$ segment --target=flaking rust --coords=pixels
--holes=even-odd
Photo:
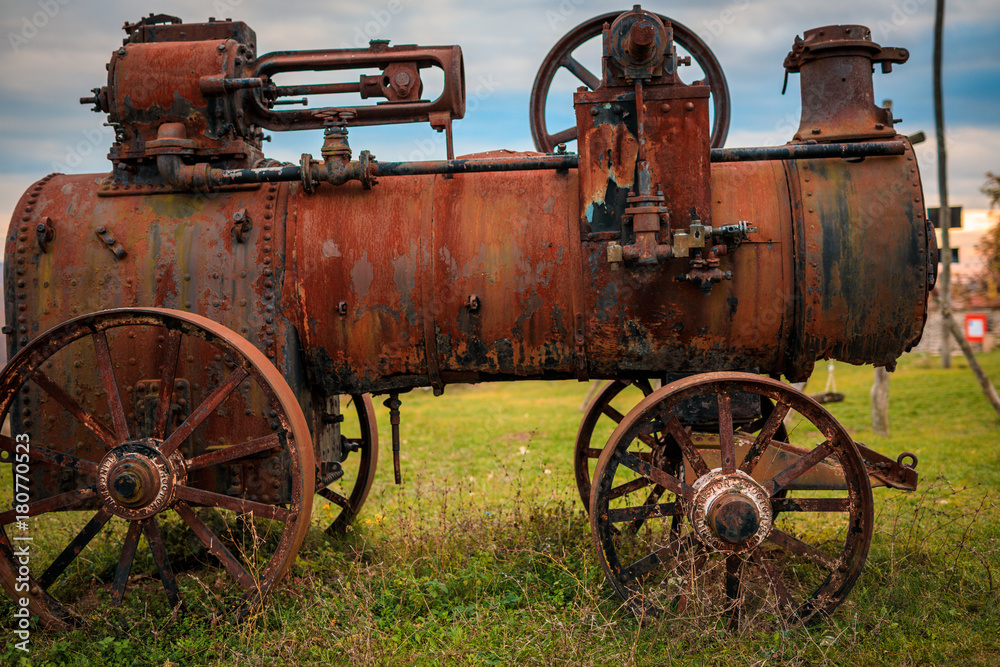
[[[454,157],[451,122],[465,116],[464,60],[459,46],[392,46],[378,39],[365,48],[257,53],[256,33],[239,20],[188,24],[163,14],[125,25],[127,40],[110,58],[107,82],[83,99],[115,129],[109,175],[48,175],[21,196],[8,231],[4,268],[8,353],[16,356],[4,373],[2,402],[13,429],[49,446],[36,449],[30,500],[61,511],[97,510],[94,522],[66,552],[69,559],[113,516],[129,522],[126,551],[145,533],[170,601],[177,601],[177,584],[156,525],[156,514],[174,509],[240,584],[250,580],[235,556],[216,544],[194,508],[211,506],[306,526],[313,489],[342,509],[339,530],[361,509],[373,476],[378,446],[369,394],[389,394],[397,461],[400,394],[415,388],[498,380],[564,379],[673,380],[720,387],[720,407],[702,395],[678,406],[673,438],[700,424],[715,424],[695,443],[671,444],[646,460],[623,458],[640,477],[664,481],[679,500],[644,517],[691,516],[710,550],[750,553],[766,537],[773,514],[820,506],[786,499],[787,490],[847,488],[850,505],[827,504],[852,516],[867,506],[857,479],[914,489],[914,468],[843,440],[841,427],[781,387],[732,374],[741,370],[802,381],[820,358],[888,366],[919,340],[937,259],[912,147],[873,100],[872,66],[906,62],[906,50],[879,47],[864,26],[824,26],[797,38],[784,67],[801,75],[803,121],[786,146],[725,149],[729,112],[725,76],[707,45],[683,25],[638,8],[586,21],[557,44],[532,89],[532,129],[539,152],[503,151]],[[446,159],[390,163],[349,145],[354,126],[424,121],[446,136]],[[795,405],[823,430],[828,449],[797,449],[773,422],[765,442],[732,433],[767,421],[769,407]],[[319,156],[281,164],[263,154],[264,131],[323,129]],[[547,89],[562,67],[585,84],[574,94],[575,125],[554,133],[545,128]],[[279,82],[290,71],[370,71],[353,80],[290,86]],[[571,56],[576,45],[599,35],[603,45],[600,77]],[[306,528],[288,528],[266,585],[287,568]],[[310,108],[299,97],[357,92],[364,104]],[[688,467],[713,493],[698,502],[681,466],[681,454],[705,459]],[[435,100],[423,99],[423,72],[431,67],[443,74],[443,91]],[[342,411],[351,402],[364,426],[359,438],[341,433]],[[355,489],[342,496],[330,486],[360,460]],[[44,594],[32,608],[55,625],[66,621]],[[595,537],[603,563],[615,558],[597,536],[614,515],[595,514]],[[763,461],[756,477],[734,471],[738,457]],[[686,84],[680,74],[694,57],[705,80]],[[112,597],[123,596],[129,573],[120,565]],[[818,610],[847,592],[819,592]],[[589,503],[588,468],[577,477]],[[738,576],[735,560],[726,562],[728,583]],[[870,525],[853,540],[870,540]]]

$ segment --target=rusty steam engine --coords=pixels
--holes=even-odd
[[[576,445],[577,477],[601,564],[615,589],[639,615],[715,604],[736,622],[756,609],[796,621],[831,612],[850,591],[863,566],[872,534],[872,485],[915,488],[915,459],[890,460],[855,442],[818,403],[776,379],[805,380],[818,358],[888,366],[919,340],[937,262],[912,146],[873,99],[872,69],[907,61],[906,50],[877,46],[863,25],[825,26],[796,38],[783,66],[801,78],[802,124],[788,145],[723,149],[729,116],[725,77],[709,47],[681,24],[637,8],[588,20],[557,43],[539,73],[532,96],[532,128],[539,152],[453,156],[451,123],[465,114],[462,50],[372,42],[368,49],[258,53],[255,32],[238,20],[188,24],[161,14],[125,26],[127,39],[111,56],[106,83],[82,101],[107,117],[116,134],[108,174],[48,175],[20,199],[8,230],[4,269],[9,362],[0,379],[0,399],[11,433],[0,437],[0,453],[15,475],[10,507],[0,512],[0,579],[11,597],[28,598],[31,612],[57,628],[78,619],[78,555],[96,539],[117,545],[109,599],[121,603],[143,537],[171,606],[180,601],[177,566],[193,555],[173,553],[165,530],[189,530],[195,560],[210,554],[231,576],[234,599],[251,606],[285,573],[309,527],[314,493],[341,508],[332,530],[342,529],[361,509],[376,468],[377,440],[370,394],[387,394],[397,454],[400,394],[414,388],[495,380],[612,379],[587,413]],[[348,145],[350,127],[423,121],[447,135],[447,160],[388,163]],[[265,131],[324,129],[321,157],[280,164],[261,152]],[[550,83],[565,68],[584,84],[574,95],[576,126],[550,134],[544,114]],[[286,72],[372,70],[355,81],[300,86],[275,83]],[[289,98],[350,92],[375,103],[292,109]],[[574,48],[596,36],[603,41],[601,72],[594,74],[573,56]],[[50,519],[35,525],[30,571],[14,554],[27,521],[41,514]],[[648,395],[625,415],[609,404],[630,383]],[[423,99],[422,71],[443,71],[443,91],[434,101]],[[608,442],[592,442],[596,421],[606,415],[618,422]],[[816,513],[826,521],[820,540],[799,519]],[[693,58],[706,76],[684,84],[681,76]]]

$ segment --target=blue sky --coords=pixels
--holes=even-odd
[[[38,178],[52,171],[103,172],[110,168],[105,156],[111,139],[103,118],[77,103],[78,98],[106,82],[105,65],[122,38],[121,24],[152,12],[168,12],[194,23],[210,15],[245,20],[258,34],[258,52],[352,46],[370,37],[426,45],[458,44],[464,49],[469,112],[454,128],[458,154],[501,148],[533,150],[528,123],[528,97],[537,68],[552,45],[572,27],[598,14],[631,5],[587,0],[510,0],[479,2],[408,0],[257,2],[250,0],[179,1],[6,0],[0,10],[0,168],[0,214],[9,215],[20,193]],[[716,52],[729,80],[733,107],[728,146],[771,145],[788,141],[799,123],[798,76],[791,76],[788,94],[781,96],[782,61],[795,36],[810,28],[836,23],[857,23],[869,26],[877,43],[908,48],[912,58],[889,75],[875,74],[875,101],[892,98],[901,133],[925,132],[929,140],[917,149],[929,205],[938,203],[931,76],[934,0],[853,0],[817,2],[781,0],[702,0],[696,3],[647,2],[643,7],[672,17],[700,34]],[[951,203],[982,209],[988,204],[979,190],[988,170],[1000,173],[1000,0],[949,0],[947,7],[945,51],[945,95]],[[367,148],[382,160],[444,158],[444,143],[426,124],[352,130],[350,143],[356,152]],[[322,139],[316,132],[276,133],[267,148],[271,157],[296,161],[302,152],[318,154]],[[571,81],[550,99],[551,114],[571,118]],[[596,60],[588,64],[594,72],[600,69]]]

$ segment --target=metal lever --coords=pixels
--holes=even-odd
[[[392,441],[394,476],[395,485],[401,485],[400,444],[400,410],[401,402],[398,397],[398,393],[393,393],[383,403],[390,411],[390,418]]]

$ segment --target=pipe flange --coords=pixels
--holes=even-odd
[[[697,537],[704,545],[714,550],[733,553],[747,552],[762,543],[771,530],[773,518],[769,494],[749,475],[739,470],[724,474],[719,467],[699,478],[694,484],[695,494],[689,510],[689,517]]]
[[[312,168],[313,160],[311,154],[306,153],[301,155],[300,164],[300,176],[303,191],[308,194],[312,194],[316,191],[316,186],[312,178]]]

